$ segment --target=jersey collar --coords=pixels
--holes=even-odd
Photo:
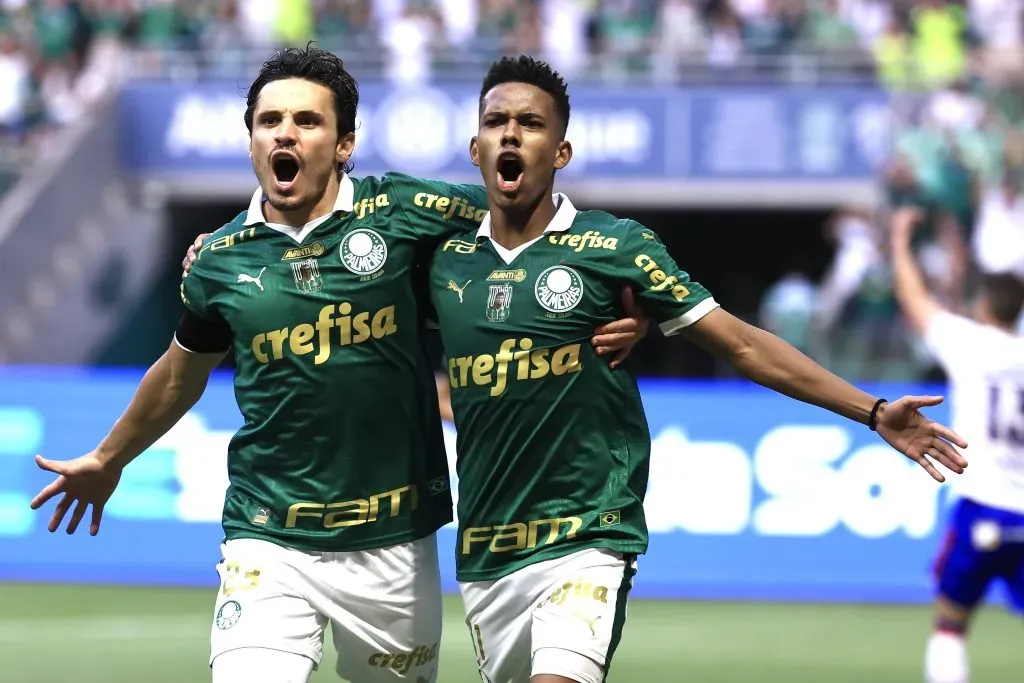
[[[351,212],[354,207],[354,184],[347,174],[343,173],[339,183],[339,190],[337,198],[331,213],[312,220],[300,228],[267,222],[262,209],[263,202],[265,198],[261,188],[257,188],[252,197],[245,217],[244,226],[250,226],[262,224],[291,237],[297,242],[301,243],[310,232],[325,221],[331,216],[339,212]]]
[[[544,234],[555,232],[565,232],[569,230],[578,212],[565,194],[561,193],[555,193],[552,198],[557,207],[556,214],[545,229]],[[490,215],[489,211],[483,219],[476,235],[476,240],[492,238]]]

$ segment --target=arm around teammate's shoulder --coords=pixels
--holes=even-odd
[[[386,177],[387,184],[382,186],[404,213],[425,236],[435,238],[477,227],[487,212],[486,190],[480,185],[456,184],[438,180],[420,178],[400,173],[389,172]]]

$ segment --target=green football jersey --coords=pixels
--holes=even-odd
[[[351,179],[344,175],[334,213],[299,229],[265,223],[259,190],[248,210],[205,240],[196,263],[181,284],[181,300],[199,317],[228,324],[234,336],[235,396],[245,423],[231,440],[228,453],[229,483],[222,517],[226,538],[260,538],[304,550],[347,551],[390,546],[426,536],[452,519],[451,497],[432,366],[422,345],[426,265],[444,236],[478,225],[486,212],[483,188],[452,185],[395,174],[379,178]]]
[[[577,212],[566,197],[561,197],[558,213],[541,239],[510,253],[489,239],[489,217],[478,232],[450,238],[437,249],[430,270],[430,294],[445,349],[457,433],[458,517],[457,578],[464,581],[493,580],[527,565],[596,546],[626,553],[643,553],[649,543],[642,504],[647,485],[651,439],[635,377],[623,366],[611,371],[608,359],[597,356],[590,341],[596,326],[622,317],[621,287],[630,285],[644,309],[668,335],[678,332],[717,306],[708,292],[679,269],[656,235],[637,223],[597,211]]]

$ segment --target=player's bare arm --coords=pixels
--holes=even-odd
[[[66,529],[69,534],[75,533],[89,506],[93,508],[89,533],[94,536],[98,533],[104,506],[116,488],[123,468],[172,428],[202,396],[210,374],[226,353],[191,353],[172,342],[165,354],[147,371],[126,410],[100,444],[88,454],[69,461],[53,461],[37,455],[36,462],[40,468],[59,475],[30,502],[31,509],[38,509],[54,497],[63,494],[47,526],[50,532],[56,532],[73,503],[75,508]]]
[[[913,329],[920,334],[926,330],[933,316],[943,309],[938,301],[932,296],[927,287],[924,276],[914,259],[911,246],[911,239],[918,222],[912,220],[893,221],[891,233],[891,245],[894,291],[901,308]]]
[[[454,417],[451,405],[451,393],[448,378],[446,374],[440,372],[435,374],[435,383],[438,396],[438,403],[442,420],[450,422],[454,422]]]
[[[866,393],[830,372],[775,335],[748,324],[717,307],[681,333],[706,350],[728,360],[744,376],[761,385],[806,403],[818,406],[863,424],[870,424],[872,410],[876,412],[876,428],[880,436],[897,450],[918,463],[938,482],[945,481],[944,477],[930,460],[929,456],[953,472],[962,473],[967,462],[952,445],[966,448],[967,443],[953,431],[923,416],[918,409],[942,403],[943,398],[936,396],[906,396],[892,403],[878,403],[879,399]]]

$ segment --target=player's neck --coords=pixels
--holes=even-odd
[[[280,211],[271,206],[269,202],[265,202],[263,207],[266,220],[270,223],[280,224],[295,228],[301,228],[311,221],[315,220],[332,212],[336,203],[340,188],[340,182],[336,176],[332,176],[323,194],[315,204],[301,207],[288,211]]]
[[[541,236],[556,214],[557,208],[552,199],[552,193],[549,191],[542,194],[536,203],[519,211],[502,209],[490,209],[491,233],[492,239],[506,249],[514,249]]]

